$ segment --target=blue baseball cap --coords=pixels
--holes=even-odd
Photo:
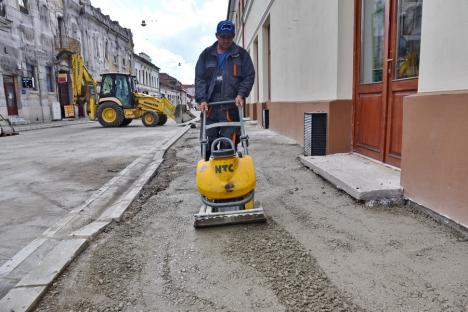
[[[235,26],[232,22],[228,20],[224,20],[224,21],[219,22],[217,26],[217,30],[216,34],[231,34],[233,37],[235,34]]]

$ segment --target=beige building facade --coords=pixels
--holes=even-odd
[[[401,169],[401,183],[406,197],[463,226],[468,227],[468,163],[466,139],[468,128],[465,120],[468,116],[468,63],[464,58],[468,53],[468,41],[461,38],[466,37],[468,3],[463,0],[444,1],[424,0],[231,0],[226,16],[236,24],[236,42],[248,50],[256,68],[256,81],[247,105],[247,115],[273,130],[304,144],[305,113],[326,113],[326,154],[354,152]]]

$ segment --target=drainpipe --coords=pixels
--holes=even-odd
[[[42,87],[42,79],[40,67],[38,62],[37,63],[37,75],[38,79],[37,80],[38,84],[39,96],[39,101],[41,113],[41,117],[43,124],[45,121],[43,107],[43,103],[42,94],[43,96]],[[37,53],[36,55],[36,61],[37,59]]]
[[[34,33],[35,37],[34,43],[35,47],[34,56],[35,56],[37,72],[36,72],[38,93],[39,95],[39,101],[41,113],[41,118],[43,123],[45,122],[43,108],[43,103],[42,94],[43,96],[42,87],[42,79],[39,59],[37,55],[37,52],[39,48],[38,45],[36,38],[37,34],[37,29]]]
[[[242,30],[242,47],[245,48],[245,25],[243,16],[241,16]],[[244,16],[245,14],[245,2],[244,0],[240,0],[242,1],[242,10]]]

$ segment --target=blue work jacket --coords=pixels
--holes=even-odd
[[[231,100],[239,95],[245,98],[249,95],[254,83],[255,75],[255,70],[250,56],[246,50],[233,43],[229,50],[225,60],[222,72],[223,80],[221,91],[223,100]],[[198,103],[205,101],[209,102],[215,87],[218,68],[217,41],[213,45],[205,49],[200,55],[196,65],[195,74],[195,98]]]

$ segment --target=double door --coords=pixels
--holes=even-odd
[[[353,150],[357,152],[395,166],[400,166],[402,141],[403,98],[417,91],[418,82],[422,8],[423,0],[355,0],[355,38],[354,81],[354,121]]]

